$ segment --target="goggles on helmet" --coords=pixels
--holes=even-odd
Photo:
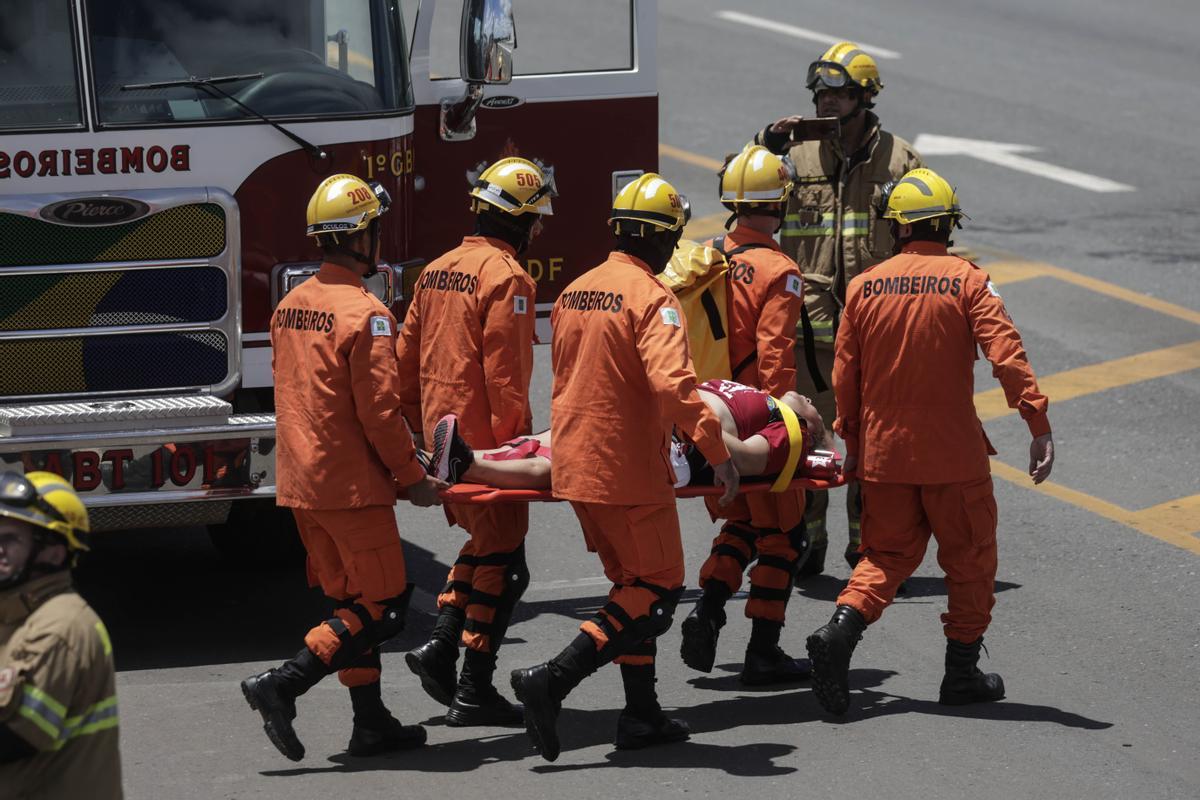
[[[816,61],[809,65],[806,82],[806,86],[809,90],[816,91],[819,86],[835,89],[846,87],[862,89],[862,86],[854,80],[845,67],[835,62],[827,61]]]
[[[42,497],[35,486],[25,476],[12,472],[7,472],[0,476],[0,503],[15,508],[22,509],[32,507],[45,514],[52,519],[69,524],[69,522],[61,512]]]
[[[377,215],[381,215],[389,209],[392,202],[390,194],[382,184],[376,180],[368,184],[368,186],[374,194],[380,205],[380,209]]]

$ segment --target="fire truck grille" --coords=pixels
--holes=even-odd
[[[0,396],[16,396],[121,391],[149,391],[218,384],[225,378],[228,370],[227,354],[228,342],[223,332],[216,330],[185,332],[151,332],[102,335],[9,339],[0,339]]]
[[[0,331],[24,331],[95,327],[128,326],[217,321],[223,317],[227,308],[227,275],[217,266],[182,268],[178,267],[0,275]]]
[[[0,213],[0,240],[6,244],[0,251],[0,266],[23,266],[199,258],[209,258],[219,254],[225,249],[226,223],[224,210],[216,203],[194,203],[170,208],[130,222],[103,226],[66,226],[27,216],[11,213]]]

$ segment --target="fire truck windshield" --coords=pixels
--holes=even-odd
[[[184,82],[192,76],[246,74],[246,80],[226,83],[221,88],[244,105],[272,118],[335,117],[384,114],[411,107],[401,17],[395,0],[86,0],[88,38],[98,125],[194,124],[246,119],[251,114],[236,102]],[[121,91],[122,85],[176,82],[173,86],[133,92]]]

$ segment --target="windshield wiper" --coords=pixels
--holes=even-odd
[[[215,96],[228,100],[251,115],[270,125],[299,145],[315,158],[324,159],[328,157],[325,151],[304,139],[263,114],[250,107],[221,88],[216,84],[248,80],[257,80],[264,77],[263,72],[237,75],[219,76],[204,78],[192,77],[166,81],[136,84],[127,84],[120,87],[121,91],[147,90],[184,87],[190,87],[205,91]]]

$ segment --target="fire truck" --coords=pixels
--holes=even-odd
[[[561,199],[523,263],[538,283],[538,331],[546,342],[551,303],[567,282],[603,259],[611,239],[605,222],[612,197],[623,183],[657,167],[656,7],[645,0],[167,0],[41,0],[10,7],[0,28],[0,470],[50,470],[68,477],[88,505],[95,530],[208,524],[218,544],[236,552],[289,535],[289,519],[274,507],[274,424],[269,320],[280,299],[319,268],[319,252],[304,234],[306,200],[324,176],[345,172],[381,182],[396,201],[383,226],[382,269],[367,285],[402,319],[406,298],[423,264],[455,245],[473,227],[465,192],[484,164],[511,154],[536,159],[552,169]]]

